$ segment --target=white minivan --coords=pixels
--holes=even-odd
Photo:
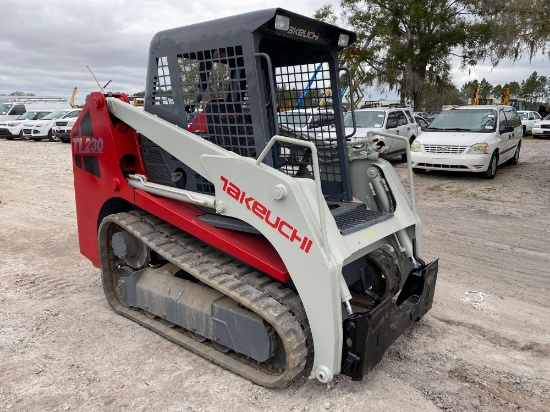
[[[514,165],[518,163],[523,133],[522,123],[516,111],[513,107],[505,105],[476,105],[474,106],[463,106],[443,111],[435,118],[421,135],[411,144],[411,158],[414,173],[424,173],[429,170],[438,170],[459,171],[480,173],[482,177],[489,179],[494,178],[497,170],[497,166],[505,162]]]

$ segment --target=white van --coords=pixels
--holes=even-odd
[[[442,170],[480,173],[482,177],[489,179],[494,178],[497,170],[497,166],[505,162],[514,165],[518,163],[523,133],[522,121],[513,107],[504,105],[477,105],[475,106],[462,106],[444,111],[437,115],[427,128],[411,145],[411,158],[414,173],[424,173],[428,170]]]
[[[15,119],[25,113],[26,109],[25,105],[20,103],[11,102],[9,103],[4,103],[0,104],[0,121],[3,121]]]

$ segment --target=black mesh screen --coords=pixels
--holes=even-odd
[[[157,61],[157,76],[154,77],[153,92],[152,91],[153,99],[153,104],[175,104],[172,95],[172,91],[169,71],[167,57],[160,57]]]
[[[339,148],[337,144],[336,131],[334,127],[335,117],[332,102],[331,76],[328,63],[319,63],[296,66],[276,67],[275,76],[277,92],[276,97],[278,116],[279,134],[285,136],[313,142],[317,146],[321,176],[321,180],[331,182],[341,182],[342,178],[340,169]],[[294,176],[306,176],[312,173],[310,152],[303,147],[284,143],[278,147],[279,161],[283,171]]]
[[[247,157],[257,157],[256,148],[248,99],[248,91],[242,50],[240,46],[208,50],[204,50],[178,55],[178,68],[185,107],[188,119],[188,130],[226,149]],[[201,176],[196,175],[198,190],[202,192],[213,193],[213,185]]]

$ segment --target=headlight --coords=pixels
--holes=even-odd
[[[420,152],[422,151],[422,147],[420,143],[416,140],[411,144],[411,148],[410,148],[412,152]]]
[[[470,154],[488,154],[489,152],[489,145],[486,143],[479,143],[473,145],[468,152]]]
[[[68,122],[67,126],[70,127],[74,126],[75,122],[74,121],[72,122]]]
[[[541,127],[541,123],[535,123],[534,122],[533,127],[540,128]]]
[[[20,123],[16,122],[14,123],[7,123],[7,126],[12,127],[16,126]]]

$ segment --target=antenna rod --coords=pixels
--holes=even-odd
[[[105,93],[103,88],[101,86],[97,79],[90,68],[88,67],[90,66],[86,66],[90,72],[100,89],[103,94]]]

